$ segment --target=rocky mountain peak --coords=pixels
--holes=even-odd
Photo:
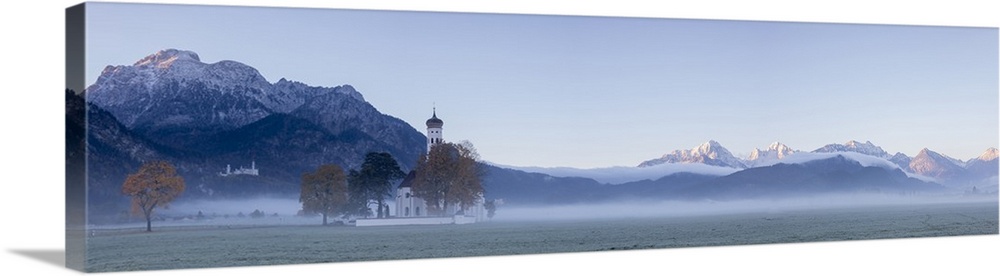
[[[889,159],[891,156],[880,147],[875,145],[869,141],[862,143],[855,140],[850,140],[843,144],[829,144],[813,151],[814,152],[855,152],[878,157],[885,159]]]
[[[912,158],[908,168],[913,172],[922,175],[939,178],[944,178],[946,179],[958,176],[963,172],[963,168],[953,159],[926,148],[923,148],[916,156]]]
[[[758,147],[751,151],[746,160],[746,163],[752,167],[775,160],[782,159],[796,152],[796,151],[785,145],[779,142],[773,142],[768,146],[766,150],[760,150]]]
[[[163,68],[169,67],[172,64],[177,61],[186,61],[201,62],[198,54],[192,51],[172,49],[165,49],[145,57],[134,63],[133,66],[149,66]]]
[[[990,147],[992,148],[987,149],[984,153],[977,158],[977,160],[984,161],[988,161],[998,159],[998,149],[996,148]]]
[[[665,154],[659,158],[645,161],[640,163],[639,167],[643,167],[652,166],[665,163],[700,163],[715,166],[738,168],[746,168],[746,165],[718,142],[713,139],[689,150],[678,150]]]

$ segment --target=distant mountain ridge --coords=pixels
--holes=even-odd
[[[532,205],[597,203],[627,200],[721,200],[774,199],[821,195],[866,193],[893,194],[931,193],[947,190],[943,186],[911,177],[890,162],[873,157],[852,152],[848,153],[808,153],[787,159],[781,163],[770,164],[736,171],[725,175],[714,175],[685,172],[674,172],[659,178],[640,180],[613,185],[601,184],[589,178],[566,176],[558,177],[540,173],[534,173],[483,164],[489,176],[484,184],[491,188],[491,195],[512,203]]]
[[[997,169],[1000,164],[998,164],[998,152],[997,148],[988,148],[983,154],[976,158],[967,160],[965,170],[976,179],[982,179],[996,178],[998,175]],[[994,183],[998,181],[994,179]]]
[[[296,194],[300,175],[322,164],[333,163],[348,169],[358,167],[368,151],[385,151],[393,155],[404,169],[411,169],[426,146],[424,135],[402,120],[377,111],[353,86],[317,87],[283,79],[271,84],[254,68],[236,61],[202,62],[197,54],[191,51],[168,49],[147,56],[130,65],[107,66],[94,84],[82,93],[67,93],[67,116],[85,111],[89,114],[85,121],[68,123],[67,129],[87,129],[90,171],[95,192],[106,196],[95,198],[95,203],[106,199],[121,203],[120,185],[126,175],[134,171],[143,162],[156,159],[170,161],[192,186],[186,193],[186,198],[244,196],[263,193],[278,194]],[[218,175],[227,166],[248,166],[254,161],[261,172],[257,177],[225,177]]]
[[[982,154],[978,157],[974,159],[970,159],[967,163],[970,163],[974,161],[985,162],[995,160],[997,160],[1000,153],[997,148],[991,148],[993,147],[989,148]]]
[[[952,178],[957,177],[964,172],[964,167],[953,161],[954,159],[928,149],[924,148],[914,157],[913,157],[909,166],[910,170],[916,173],[937,178]]]
[[[192,135],[206,135],[243,126],[275,113],[289,113],[314,97],[327,94],[340,94],[364,102],[363,97],[352,87],[346,85],[331,88],[313,87],[284,80],[271,84],[254,68],[238,62],[226,60],[209,64],[201,62],[197,53],[168,48],[148,56],[129,66],[108,66],[86,92],[87,101],[101,107],[112,114],[129,129],[164,144],[182,147],[188,145]]]
[[[694,186],[685,189],[680,193],[694,197],[705,197],[715,199],[778,198],[784,197],[830,193],[876,192],[883,193],[925,191],[942,189],[937,184],[929,183],[909,177],[899,169],[892,170],[873,166],[865,166],[840,154],[835,157],[794,164],[779,163],[774,165],[747,169]]]
[[[727,149],[723,147],[717,141],[711,140],[689,150],[678,150],[665,154],[659,158],[648,160],[643,162],[638,165],[640,167],[647,167],[667,163],[700,163],[715,166],[738,168],[747,168],[746,164],[741,159],[737,158]]]
[[[888,160],[892,162],[898,166],[904,169],[905,171],[912,172],[912,170],[910,170],[909,165],[912,161],[912,158],[903,153],[897,152],[897,153],[890,157]]]
[[[814,152],[855,152],[878,157],[885,159],[889,159],[891,156],[880,147],[873,144],[869,141],[863,143],[853,140],[851,140],[843,144],[829,144],[813,151]]]
[[[750,153],[745,162],[750,168],[766,162],[782,159],[797,152],[786,145],[779,142],[774,142],[765,150],[761,150],[756,148]]]
[[[989,148],[981,156],[964,161],[935,152],[925,148],[918,155],[911,157],[899,152],[892,155],[870,141],[860,142],[851,140],[843,144],[828,144],[812,151],[812,153],[826,153],[849,152],[862,154],[886,160],[896,165],[904,172],[935,178],[940,182],[958,184],[996,176],[998,170],[996,164],[998,153],[996,148]],[[773,164],[785,158],[801,153],[779,142],[773,142],[766,150],[754,149],[745,160],[733,157],[730,151],[714,140],[711,140],[692,150],[676,150],[661,157],[642,162],[639,167],[669,163],[686,164],[690,163],[739,169],[743,169]]]

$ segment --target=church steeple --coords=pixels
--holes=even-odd
[[[436,107],[434,107],[432,113],[432,117],[426,121],[427,131],[427,151],[429,152],[432,146],[434,145],[443,143],[443,134],[442,136],[443,120],[436,117]]]
[[[436,117],[436,108],[434,108],[433,111],[432,118],[428,119],[426,122],[427,127],[430,128],[442,128],[443,126],[443,121],[440,119]]]

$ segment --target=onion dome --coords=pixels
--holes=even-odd
[[[430,128],[442,128],[443,126],[443,121],[440,119],[436,117],[436,110],[435,108],[432,118],[428,119],[426,122],[427,127]]]

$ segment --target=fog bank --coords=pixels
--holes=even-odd
[[[676,217],[747,213],[778,213],[791,211],[914,205],[971,202],[998,202],[997,194],[959,195],[912,195],[908,196],[877,194],[845,194],[837,195],[801,197],[776,200],[772,199],[719,201],[706,200],[690,201],[673,200],[665,201],[622,201],[609,203],[524,206],[500,204],[492,221],[544,221],[631,218]],[[156,209],[155,214],[163,219],[153,225],[166,226],[197,225],[318,225],[323,220],[317,216],[304,217],[296,215],[302,206],[297,199],[264,197],[244,200],[201,200],[175,203],[166,209]],[[258,209],[266,215],[260,218],[249,218],[250,213]],[[197,213],[202,211],[204,218],[195,219]],[[128,225],[108,226],[106,228],[117,228]],[[394,206],[394,202],[388,201],[389,206]],[[241,213],[245,216],[236,216]]]
[[[666,163],[647,167],[616,167],[594,168],[587,169],[564,167],[521,167],[492,164],[495,166],[528,172],[541,173],[559,177],[581,177],[593,179],[601,183],[612,184],[619,184],[636,181],[647,180],[655,180],[673,174],[683,172],[706,175],[724,176],[739,171],[739,169],[726,167],[713,166],[697,163]]]
[[[890,170],[894,170],[898,169],[903,171],[909,177],[928,182],[938,182],[935,178],[907,172],[894,163],[884,159],[860,153],[852,152],[832,152],[828,153],[806,152],[797,152],[781,159],[769,160],[758,165],[758,167],[772,166],[780,163],[787,164],[800,164],[813,161],[833,158],[838,156],[842,156],[846,158],[857,162],[866,167],[878,167]]]
[[[206,215],[235,215],[241,213],[248,214],[256,210],[263,212],[268,215],[272,215],[276,213],[282,216],[289,216],[296,215],[302,206],[298,199],[288,198],[266,197],[237,200],[232,199],[218,200],[204,200],[184,201],[171,204],[167,209],[158,209],[156,212],[163,215],[172,215],[177,216],[196,215],[199,211]]]
[[[941,196],[904,196],[873,194],[850,194],[842,195],[803,197],[776,200],[692,201],[643,201],[589,204],[581,204],[550,206],[501,206],[497,211],[494,220],[501,221],[536,221],[629,218],[672,217],[765,212],[774,213],[802,210],[812,210],[890,206],[918,205],[967,202],[998,202],[997,195],[963,196],[959,195]]]

